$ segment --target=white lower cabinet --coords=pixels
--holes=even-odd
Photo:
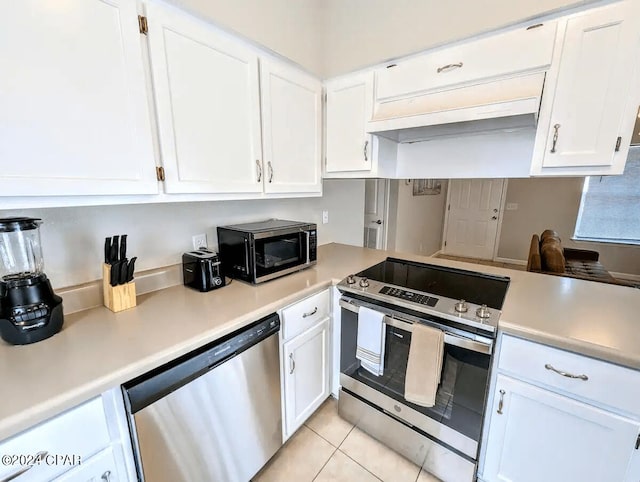
[[[10,438],[0,442],[0,455],[3,455],[3,463],[0,467],[0,481],[40,482],[52,480],[70,482],[121,482],[137,480],[130,437],[120,387],[116,387],[100,396],[83,403]]]
[[[282,348],[284,420],[284,440],[288,439],[324,401],[329,395],[330,364],[329,360],[330,318],[326,317],[303,333],[284,343]]]
[[[85,461],[78,467],[70,471],[55,479],[55,482],[120,482],[128,480],[120,475],[118,465],[114,456],[114,449],[110,447]]]
[[[611,391],[609,379],[618,380],[621,385],[617,392],[622,401],[635,383],[625,384],[636,372],[605,362],[509,336],[503,336],[499,352],[498,373],[493,384],[493,393],[488,401],[486,418],[488,425],[479,480],[486,482],[636,482],[640,480],[640,409],[623,403],[613,404],[607,392]],[[538,365],[544,367],[542,371],[537,370]],[[517,349],[519,357],[513,356]]]
[[[639,451],[635,448],[640,430],[640,422],[632,420],[549,391],[499,374],[494,397],[484,474],[486,481],[544,482],[589,482],[618,481],[637,482],[640,477],[638,466]]]

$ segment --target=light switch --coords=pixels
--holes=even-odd
[[[509,211],[518,210],[519,205],[517,204],[519,203],[507,203],[506,206],[506,210],[511,210]]]

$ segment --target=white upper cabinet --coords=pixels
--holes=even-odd
[[[461,84],[546,68],[551,62],[556,30],[556,22],[550,22],[466,42],[448,48],[444,48],[376,70],[376,83],[375,100],[380,102],[404,96],[412,96]]]
[[[151,2],[147,7],[149,47],[155,93],[162,161],[166,173],[165,190],[169,193],[239,193],[262,192],[262,165],[259,90],[258,55],[231,38],[218,32],[212,27],[175,9]]]
[[[328,173],[350,171],[372,171],[372,136],[366,133],[366,123],[371,119],[373,103],[373,72],[367,72],[331,81],[326,83],[326,159],[325,169]]]
[[[320,81],[292,67],[269,60],[263,60],[261,64],[261,88],[265,193],[298,193],[305,192],[318,193],[322,191],[321,176],[321,145],[322,111],[321,107],[322,85]]]
[[[562,175],[619,174],[623,171],[640,98],[638,68],[640,64],[640,9],[637,1],[626,1],[588,11],[570,18],[561,26],[558,52],[547,79],[540,118],[536,151],[531,174]]]
[[[66,0],[62,2],[42,0],[3,1],[0,34],[0,172],[0,196],[42,196],[158,193],[140,35],[136,0]]]

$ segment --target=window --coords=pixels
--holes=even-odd
[[[585,180],[580,208],[576,225],[575,239],[626,244],[640,244],[640,147],[631,147],[623,176],[589,176]]]

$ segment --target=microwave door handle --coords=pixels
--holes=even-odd
[[[249,243],[247,238],[244,238],[245,250],[245,266],[247,277],[249,274]]]
[[[310,264],[310,233],[309,231],[305,231],[306,239],[306,263],[307,265]]]

